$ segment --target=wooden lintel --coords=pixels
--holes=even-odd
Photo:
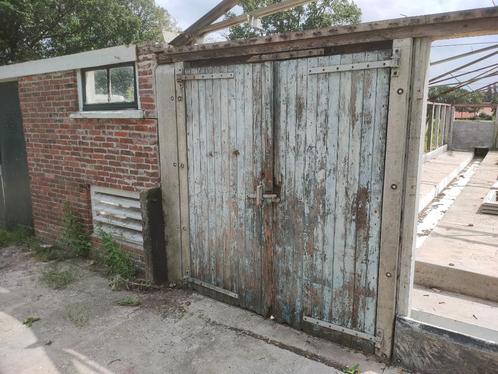
[[[267,37],[179,47],[157,47],[152,49],[158,56],[159,63],[169,63],[177,61],[195,61],[208,59],[302,50],[307,49],[329,47],[407,38],[417,38],[427,37],[433,40],[483,35],[498,33],[498,7],[490,7],[470,10],[396,19],[321,29],[272,35]]]

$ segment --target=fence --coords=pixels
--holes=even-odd
[[[452,119],[452,108],[450,104],[428,102],[425,137],[424,152],[427,153],[431,152],[447,144],[448,140],[449,125]]]

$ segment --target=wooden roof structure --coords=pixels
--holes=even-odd
[[[330,48],[350,45],[391,41],[395,39],[408,38],[429,38],[433,40],[494,34],[498,32],[498,7],[483,8],[378,21],[358,24],[279,34],[264,37],[194,45],[187,45],[178,47],[166,45],[149,45],[150,51],[156,53],[160,64],[184,61],[193,61],[240,57],[249,58],[253,56],[268,54],[275,59],[279,58],[274,54],[285,53],[292,53],[288,58],[292,58],[299,52],[320,48]]]

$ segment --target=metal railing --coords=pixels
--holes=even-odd
[[[425,135],[424,150],[425,154],[431,152],[447,144],[448,142],[448,137],[449,129],[452,118],[452,108],[451,104],[428,102]]]

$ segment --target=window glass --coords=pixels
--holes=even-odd
[[[83,70],[83,83],[84,91],[83,110],[108,110],[137,108],[136,91],[136,82],[134,64],[127,64],[125,65],[117,65],[101,67],[94,69]]]
[[[132,66],[121,66],[123,67],[110,68],[110,83],[111,91],[110,102],[133,102],[135,99],[135,93],[134,74],[134,70]]]
[[[86,94],[86,103],[91,104],[108,103],[108,97],[107,70],[105,69],[102,70],[94,70],[85,72]]]

